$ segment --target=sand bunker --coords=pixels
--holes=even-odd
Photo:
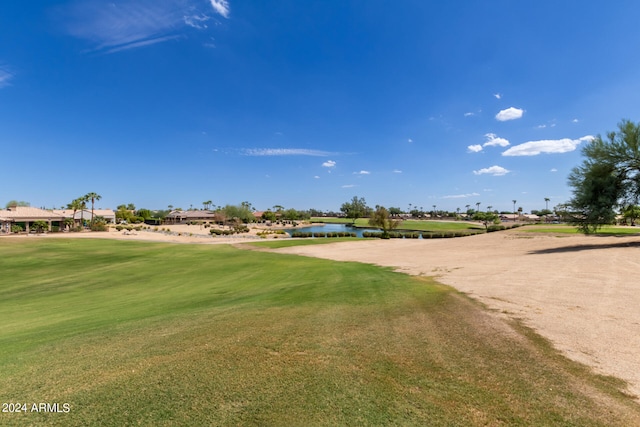
[[[408,274],[434,276],[442,283],[450,285],[487,305],[501,314],[520,319],[550,341],[568,357],[594,368],[597,373],[616,376],[629,382],[629,393],[640,397],[640,237],[558,236],[514,231],[454,239],[363,241],[283,248],[277,251],[344,261],[356,261],[394,267]]]

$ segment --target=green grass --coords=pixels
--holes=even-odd
[[[357,241],[364,239],[351,237],[342,237],[338,238],[318,238],[296,239],[289,239],[271,240],[247,243],[242,244],[257,247],[271,248],[273,249],[286,247],[325,244],[348,241],[349,242]]]
[[[487,425],[524,426],[624,426],[640,424],[640,408],[620,391],[621,381],[591,374],[588,369],[564,359],[537,335],[519,325],[505,323],[450,288],[424,278],[412,277],[374,266],[236,249],[228,246],[158,244],[102,240],[0,239],[0,314],[0,402],[70,403],[70,413],[0,413],[0,425],[120,426],[127,425],[397,425],[462,426]]]
[[[580,234],[580,231],[576,227],[564,224],[535,224],[520,228],[517,230],[526,232],[549,233],[572,234]],[[604,226],[597,231],[596,235],[627,235],[640,234],[640,229],[631,227]]]
[[[404,220],[399,225],[398,230],[431,231],[441,232],[446,231],[482,230],[484,230],[484,226],[480,224],[461,221],[412,220]],[[314,222],[319,222],[341,224],[350,224],[354,222],[346,218],[330,218],[321,217],[310,219]],[[358,227],[370,227],[367,218],[358,218],[354,224]]]

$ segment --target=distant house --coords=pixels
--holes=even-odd
[[[166,215],[165,220],[166,223],[173,224],[186,223],[194,221],[216,221],[217,214],[206,210],[180,211],[173,211]]]
[[[78,225],[82,219],[86,221],[91,221],[91,209],[78,210],[74,213],[72,209],[56,210],[54,208],[53,212],[62,215],[66,218],[73,218]],[[116,224],[116,218],[115,211],[108,209],[94,209],[93,213],[95,217],[103,217],[108,224]]]
[[[19,225],[28,233],[32,224],[36,221],[43,221],[47,223],[49,232],[56,226],[60,229],[64,228],[64,224],[65,216],[50,210],[46,210],[32,207],[12,206],[4,210],[0,210],[0,231],[3,233],[10,233],[12,225]]]

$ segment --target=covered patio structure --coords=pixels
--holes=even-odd
[[[0,211],[0,230],[4,233],[11,233],[11,226],[15,224],[24,225],[24,230],[29,233],[31,225],[37,221],[43,221],[48,224],[48,230],[51,231],[54,226],[58,226],[61,230],[64,226],[65,217],[52,211],[32,207],[14,206],[10,206],[9,208]]]

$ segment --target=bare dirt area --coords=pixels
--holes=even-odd
[[[363,241],[281,248],[276,251],[343,261],[355,261],[393,267],[408,274],[431,276],[480,301],[500,315],[520,319],[550,341],[567,357],[592,367],[598,373],[617,377],[629,382],[628,392],[637,398],[640,394],[640,237],[587,236],[577,235],[562,236],[520,232],[515,230],[454,239]]]

